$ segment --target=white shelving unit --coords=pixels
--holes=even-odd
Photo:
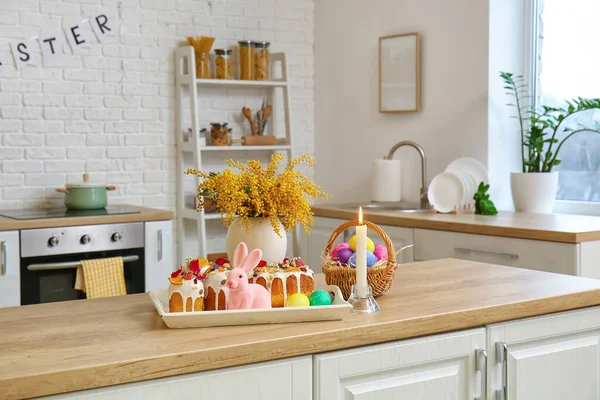
[[[286,152],[288,157],[292,157],[292,151],[294,147],[290,117],[290,100],[287,65],[284,53],[271,53],[270,58],[272,72],[278,64],[281,70],[280,79],[265,81],[220,80],[212,79],[197,79],[195,72],[195,54],[191,46],[177,48],[175,52],[176,72],[176,100],[177,190],[177,234],[179,263],[185,258],[184,245],[186,241],[184,225],[185,220],[196,220],[199,257],[208,257],[206,221],[218,219],[218,215],[196,210],[196,199],[193,205],[186,204],[185,197],[195,193],[184,193],[184,171],[189,168],[203,169],[202,154],[208,152],[216,152],[223,153],[223,158],[236,158],[235,153],[241,151]],[[241,145],[221,146],[211,146],[202,144],[198,137],[201,126],[208,127],[210,121],[199,121],[197,110],[198,100],[203,90],[208,88],[248,88],[250,95],[252,89],[270,89],[267,98],[274,110],[270,121],[274,121],[277,110],[275,106],[275,89],[283,89],[283,107],[285,130],[285,143],[271,146],[245,146]],[[300,248],[297,230],[292,237],[294,252],[298,254]],[[190,117],[191,121],[184,121],[184,103],[189,101]],[[193,154],[193,165],[185,165],[184,156],[187,152]],[[198,177],[194,177],[196,188],[200,182]],[[224,248],[217,252],[225,252]],[[191,127],[191,133],[187,132]]]

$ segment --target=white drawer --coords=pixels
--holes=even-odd
[[[415,260],[420,261],[445,258],[456,258],[544,271],[573,275],[577,275],[578,255],[578,245],[565,243],[546,242],[542,241],[450,232],[430,230],[415,229],[414,234],[415,247],[414,254]]]
[[[175,376],[82,391],[45,397],[43,399],[66,400],[96,400],[133,399],[154,400],[173,399],[198,400],[202,399],[219,400],[241,399],[252,400],[312,400],[312,360],[311,355],[293,358],[246,365],[203,372],[186,374]]]

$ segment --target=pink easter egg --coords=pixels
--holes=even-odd
[[[332,259],[336,260],[336,256],[338,252],[338,251],[344,248],[349,248],[349,244],[346,242],[345,242],[337,245],[334,249],[331,254]]]
[[[337,256],[338,261],[342,264],[347,264],[349,259],[354,253],[350,248],[343,248],[338,251]]]
[[[377,257],[377,260],[388,259],[388,253],[387,248],[385,245],[379,244],[375,246],[373,254]]]

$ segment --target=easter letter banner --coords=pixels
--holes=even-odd
[[[65,42],[68,43],[73,54],[85,54],[92,42],[94,35],[100,44],[110,38],[116,37],[116,24],[104,14],[89,19],[81,20],[69,18],[64,18],[62,26],[62,31],[59,27],[51,28],[44,28],[40,36],[11,42],[10,46],[15,64],[18,68],[29,65],[34,66],[40,65],[43,58],[45,63],[49,64],[60,59],[63,53],[62,49]],[[0,59],[0,66],[4,65],[3,60]]]

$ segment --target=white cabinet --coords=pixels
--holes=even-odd
[[[4,231],[0,233],[0,307],[20,306],[20,264],[19,231]]]
[[[339,219],[316,217],[312,226],[310,234],[306,238],[306,254],[302,256],[306,263],[317,273],[322,272],[322,256],[324,253],[324,249],[332,233],[343,221]],[[344,234],[341,234],[335,242],[334,246],[344,241]]]
[[[397,251],[404,246],[414,243],[413,234],[413,229],[393,226],[379,225],[387,234],[390,238],[396,251]],[[408,248],[398,254],[397,259],[398,263],[408,263],[414,261],[413,248]],[[383,243],[383,241],[378,238],[376,234],[372,233],[370,235],[376,243]]]
[[[324,253],[324,249],[332,233],[344,220],[332,218],[316,217],[310,233],[306,239],[306,248],[303,257],[311,268],[316,272],[322,272],[322,256]],[[396,249],[397,250],[406,245],[413,243],[413,229],[407,228],[381,225],[381,227],[387,233]],[[398,255],[398,262],[404,263],[413,261],[413,251],[411,247]],[[333,246],[345,241],[348,241],[355,231],[354,227],[348,229],[338,237]],[[376,243],[384,243],[375,233],[370,231],[367,235]]]
[[[165,280],[175,268],[173,261],[173,254],[172,221],[154,221],[145,223],[145,287],[146,291],[165,288]]]
[[[247,400],[310,400],[312,396],[312,363],[311,356],[305,356],[294,358],[210,371],[120,385],[104,388],[87,390],[68,394],[45,397],[47,399],[59,399],[104,400],[127,399],[162,400],[166,399],[199,400],[203,399],[218,400],[242,399]]]
[[[456,258],[495,264],[573,275],[578,275],[579,246],[575,244],[548,242],[542,241],[460,233],[419,229],[414,229],[415,251],[415,260],[422,261],[446,258]]]
[[[507,400],[543,399],[548,400],[600,400],[600,308],[592,308],[587,310],[569,312],[499,324],[491,325],[487,328],[489,362],[488,367],[489,384],[488,398],[503,398],[496,395],[496,391],[505,391]]]
[[[314,400],[389,400],[408,399],[465,400],[472,399],[481,394],[483,374],[476,369],[476,351],[485,349],[485,329],[474,329],[457,333],[438,335],[334,352],[314,356]]]

